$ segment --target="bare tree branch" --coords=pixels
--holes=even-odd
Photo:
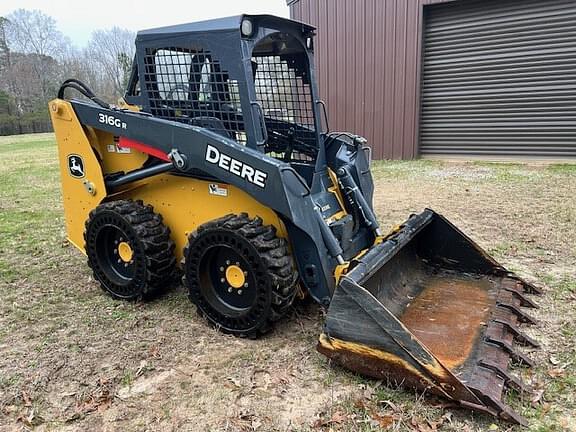
[[[108,30],[100,30],[93,32],[92,37],[89,43],[86,51],[95,67],[103,72],[105,79],[112,84],[112,92],[119,96],[123,94],[126,86],[133,56],[135,50],[134,46],[135,34],[127,30],[116,27]],[[107,94],[106,97],[111,96]]]

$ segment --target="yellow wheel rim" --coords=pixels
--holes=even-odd
[[[229,285],[234,288],[242,288],[245,282],[245,278],[244,273],[240,267],[235,265],[231,265],[227,267],[225,274],[226,278]]]
[[[130,245],[126,242],[120,242],[118,246],[118,253],[120,257],[120,259],[124,262],[129,262],[132,260],[133,256],[133,251]]]

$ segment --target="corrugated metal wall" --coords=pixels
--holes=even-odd
[[[290,4],[291,18],[312,24],[319,29],[316,41],[316,62],[321,96],[328,104],[331,130],[345,130],[358,133],[366,137],[372,146],[374,158],[412,159],[418,156],[418,135],[421,43],[422,35],[422,4],[442,3],[450,0],[298,0]]]
[[[422,85],[421,149],[422,155],[470,155],[552,157],[576,157],[576,0],[472,0],[426,8],[426,19]]]

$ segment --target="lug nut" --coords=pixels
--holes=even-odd
[[[229,287],[228,290],[229,294],[230,293],[233,291],[232,287]]]
[[[240,290],[242,289],[238,290],[238,295],[241,295],[242,294],[242,290]]]
[[[230,261],[228,260],[226,260],[226,265],[230,265]]]
[[[225,278],[221,278],[220,281],[222,283],[224,283],[225,282]]]
[[[224,271],[224,267],[220,267],[219,271],[220,269],[220,272],[222,272]]]
[[[248,288],[248,283],[244,283],[244,288]]]

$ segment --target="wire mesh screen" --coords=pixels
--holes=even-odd
[[[288,161],[311,162],[315,160],[317,150],[313,106],[310,84],[306,78],[307,68],[296,68],[297,59],[292,56],[288,59],[272,55],[266,56],[256,56],[251,59],[255,68],[254,81],[257,98],[263,109],[268,135],[268,140],[265,150],[269,155]]]
[[[167,48],[157,50],[147,49],[145,59],[144,88],[148,95],[152,114],[160,118],[177,121],[206,128],[223,136],[234,139],[242,143],[246,143],[246,136],[239,96],[238,82],[230,77],[208,50],[186,50],[179,48]]]

